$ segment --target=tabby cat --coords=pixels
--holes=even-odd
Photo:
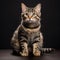
[[[12,46],[14,52],[17,53],[22,56],[28,56],[32,54],[35,56],[41,56],[41,54],[43,50],[46,51],[46,50],[49,51],[52,49],[50,48],[43,48],[43,36],[40,30],[41,26],[41,22],[40,24],[41,18],[41,4],[38,4],[36,7],[32,8],[27,7],[23,2],[21,5],[22,10],[21,17],[22,21],[21,19],[21,23],[15,31],[12,38],[11,42],[11,46]]]

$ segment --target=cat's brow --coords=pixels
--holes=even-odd
[[[35,10],[32,8],[28,8],[27,11],[29,12],[33,12]]]

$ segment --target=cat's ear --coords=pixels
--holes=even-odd
[[[36,4],[38,5],[34,8],[37,13],[39,13],[41,10],[41,4],[39,3],[40,4]]]
[[[25,12],[27,8],[27,6],[23,3],[21,3],[22,12]]]

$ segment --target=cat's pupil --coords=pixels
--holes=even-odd
[[[25,14],[22,15],[23,19],[24,20],[27,18],[23,15]]]
[[[28,15],[28,13],[25,14]]]

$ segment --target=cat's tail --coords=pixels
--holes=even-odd
[[[55,49],[53,48],[41,48],[40,50],[44,53],[49,53],[53,51],[55,51]]]

